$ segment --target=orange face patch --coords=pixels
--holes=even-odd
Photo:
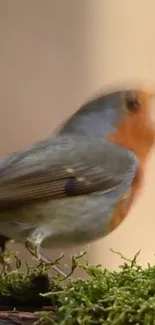
[[[151,122],[149,119],[147,112],[142,109],[142,110],[134,114],[128,115],[123,117],[115,132],[108,137],[108,141],[109,140],[115,143],[122,145],[131,150],[135,153],[137,157],[140,161],[142,163],[144,162],[155,140],[155,133]]]

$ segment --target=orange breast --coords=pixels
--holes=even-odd
[[[143,119],[139,119],[139,116],[135,116],[132,119],[129,115],[129,118],[122,120],[115,133],[111,134],[108,138],[108,140],[117,144],[124,146],[135,153],[139,162],[139,168],[136,175],[131,187],[130,192],[127,198],[123,197],[117,204],[109,225],[109,231],[113,231],[123,220],[127,215],[138,193],[141,186],[142,186],[143,176],[144,163],[147,155],[152,145],[152,130],[150,133],[148,128],[144,127],[144,120],[141,127],[139,123]],[[141,141],[137,140],[141,138]]]
[[[131,188],[128,194],[127,192],[122,199],[118,202],[116,206],[112,217],[108,225],[108,233],[109,233],[116,229],[124,219],[127,215],[141,187],[141,183],[143,178],[142,175],[143,174],[140,168],[134,180]]]
[[[139,163],[139,169],[132,184],[131,190],[127,199],[124,196],[116,206],[114,213],[110,221],[109,226],[109,231],[112,231],[121,223],[128,213],[142,185],[144,172],[145,163],[147,156],[151,149],[155,141],[155,131],[149,116],[149,96],[143,92],[139,92],[138,96],[141,103],[141,107],[138,111],[133,114],[124,114],[117,128],[114,133],[108,136],[108,140],[117,144],[124,146],[135,153]]]

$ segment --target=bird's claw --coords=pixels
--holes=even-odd
[[[51,264],[52,269],[61,275],[65,278],[69,277],[56,265],[63,257],[65,255],[62,253],[54,262],[49,259],[46,257],[41,255],[40,252],[40,246],[37,246],[31,239],[27,238],[25,242],[25,246],[29,252],[30,252],[32,256],[36,258],[40,261],[50,265]]]
[[[25,245],[25,246],[29,252],[30,252],[32,256],[38,259],[40,259],[40,257],[38,253],[38,246],[36,246],[33,242],[33,241],[28,238],[27,240],[26,238]]]

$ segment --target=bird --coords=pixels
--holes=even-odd
[[[0,237],[1,257],[3,255],[7,241],[11,239],[24,244],[32,255],[41,259],[40,248],[68,248],[87,244],[103,237],[114,231],[123,221],[128,214],[131,207],[135,201],[144,183],[144,178],[146,161],[155,141],[155,133],[154,126],[151,116],[151,106],[154,96],[153,92],[149,92],[141,87],[116,88],[101,92],[87,101],[73,114],[67,119],[56,134],[12,154],[0,160]],[[61,274],[65,274],[54,264],[54,269]]]

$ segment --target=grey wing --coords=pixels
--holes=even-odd
[[[58,199],[72,196],[89,194],[100,191],[107,193],[111,191],[115,188],[119,188],[120,194],[128,190],[130,187],[137,170],[137,161],[135,155],[127,149],[106,141],[102,139],[96,138],[61,136],[57,136],[41,142],[36,145],[23,151],[12,154],[9,158],[5,159],[0,162],[0,209],[18,208],[23,205],[32,203],[36,201]]]

